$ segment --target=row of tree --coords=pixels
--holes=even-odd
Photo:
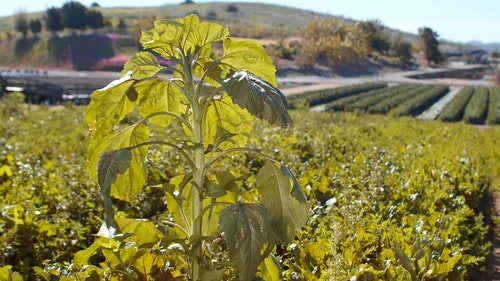
[[[96,3],[92,4],[91,8],[88,8],[79,2],[75,1],[65,2],[61,8],[52,7],[47,9],[43,19],[45,23],[45,29],[51,32],[56,32],[64,30],[65,28],[77,30],[85,30],[86,28],[97,29],[104,27],[105,24],[104,17],[101,12],[95,9],[95,8],[100,6]],[[23,36],[27,36],[29,30],[34,34],[41,32],[42,28],[42,21],[39,19],[28,20],[26,13],[20,12],[15,19],[15,30],[23,34]]]
[[[301,32],[302,41],[296,58],[301,66],[308,67],[313,65],[317,62],[321,62],[331,67],[336,67],[344,65],[357,65],[362,58],[380,56],[391,57],[396,59],[403,63],[407,63],[411,61],[412,57],[412,44],[403,41],[400,36],[393,40],[385,30],[385,28],[379,21],[361,21],[354,24],[348,24],[344,21],[332,19],[324,19],[326,20],[313,21],[306,25]]]
[[[399,62],[400,64],[407,65],[412,63],[413,58],[412,54],[415,50],[413,45],[403,40],[401,36],[391,37],[382,24],[378,20],[366,21],[360,21],[354,24],[349,24],[342,20],[328,19],[312,21],[303,28],[300,34],[301,41],[295,52],[295,58],[300,66],[306,67],[310,67],[318,62],[334,68],[347,65],[354,66],[358,65],[363,58],[372,58],[376,59],[381,58]],[[428,27],[419,28],[420,45],[419,49],[423,51],[428,64],[438,65],[446,60],[439,50],[438,34]]]

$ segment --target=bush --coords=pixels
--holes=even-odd
[[[463,121],[467,123],[472,124],[484,124],[488,108],[487,109],[489,92],[488,87],[480,86],[475,91],[465,109]]]
[[[457,94],[442,110],[439,116],[440,120],[448,122],[452,122],[461,121],[463,117],[466,107],[475,90],[474,86],[466,86],[460,90]]]

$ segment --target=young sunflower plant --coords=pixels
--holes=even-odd
[[[94,92],[84,120],[90,130],[89,159],[90,173],[100,186],[104,204],[105,219],[94,243],[88,248],[76,254],[74,264],[80,278],[103,277],[109,280],[224,280],[229,279],[252,280],[257,276],[280,277],[280,265],[271,253],[277,243],[288,244],[309,217],[309,204],[291,172],[286,166],[254,149],[245,146],[255,117],[283,127],[291,127],[292,121],[286,109],[286,99],[278,89],[274,65],[262,46],[252,41],[230,39],[228,29],[213,22],[200,22],[197,16],[191,15],[179,19],[156,21],[153,29],[143,32],[141,41],[144,51],[138,53],[124,65],[121,78]],[[148,184],[148,165],[154,165],[149,152],[153,149],[177,153],[185,165],[161,187],[165,193],[166,212],[154,220],[126,218],[113,204],[113,198],[131,202]],[[237,154],[252,154],[262,159],[264,163],[250,184],[243,184],[247,177],[219,163],[230,161]],[[159,127],[173,134],[153,134]],[[173,67],[167,67],[158,62],[163,61],[174,62]],[[161,75],[167,71],[174,75]]]

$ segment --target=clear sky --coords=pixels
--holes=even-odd
[[[377,19],[385,26],[416,34],[419,27],[430,27],[439,34],[439,38],[457,42],[466,42],[474,40],[486,43],[493,42],[500,42],[500,0],[420,0],[416,1],[400,0],[277,0],[273,1],[261,0],[237,0],[231,1],[193,0],[197,3],[210,2],[256,2],[269,3],[300,8],[306,10],[342,16],[358,20],[368,20]],[[60,7],[71,0],[2,0],[0,6],[0,16],[15,14],[21,11],[31,12],[44,11],[49,7]],[[166,4],[180,4],[184,0],[80,0],[79,2],[89,7],[94,1],[103,7],[159,6]]]

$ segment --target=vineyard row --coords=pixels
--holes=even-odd
[[[325,111],[332,111],[365,112],[373,114],[385,114],[393,116],[416,116],[424,112],[450,92],[449,86],[442,85],[401,84],[392,86],[382,83],[375,83],[371,82],[362,84],[341,87],[299,94],[287,97],[290,107],[294,109],[323,105]],[[460,90],[456,96],[444,106],[437,119],[447,122],[454,122],[463,121],[469,124],[500,124],[500,86],[492,87],[480,86],[476,88],[472,86],[466,86]]]

